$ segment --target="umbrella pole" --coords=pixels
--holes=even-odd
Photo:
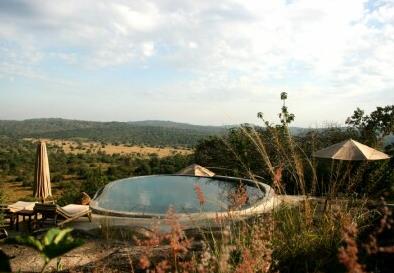
[[[348,185],[352,184],[351,183],[351,177],[352,173],[353,165],[350,160],[348,163]]]
[[[328,206],[329,200],[331,199],[332,191],[334,190],[332,190],[335,184],[335,182],[333,183],[333,177],[334,165],[334,161],[335,160],[331,159],[331,163],[330,174],[329,184],[332,184],[328,190],[327,189],[327,194],[324,206],[323,212],[326,212],[326,210]]]

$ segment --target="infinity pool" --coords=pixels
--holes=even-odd
[[[243,210],[254,207],[268,200],[274,192],[268,185],[250,180],[237,178],[216,176],[214,177],[201,177],[177,175],[155,175],[153,176],[147,176],[133,177],[114,181],[108,184],[97,192],[90,205],[94,213],[118,216],[147,217],[160,216],[165,215],[169,207],[173,207],[177,213],[186,214],[203,213],[216,213],[225,212],[232,209]],[[238,202],[240,198],[242,203]]]

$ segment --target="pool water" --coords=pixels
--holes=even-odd
[[[265,191],[250,183],[243,183],[241,179],[232,179],[231,181],[224,179],[203,177],[168,175],[158,175],[156,176],[147,176],[127,178],[109,183],[104,188],[97,192],[93,202],[95,208],[111,211],[144,214],[165,214],[170,207],[173,207],[177,213],[216,212],[223,212],[236,205],[238,209],[250,207],[265,196]],[[239,198],[243,202],[237,204]]]

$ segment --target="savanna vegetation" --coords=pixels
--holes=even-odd
[[[83,191],[93,196],[97,189],[109,182],[121,178],[133,176],[157,174],[162,173],[174,173],[192,162],[192,155],[175,154],[170,156],[160,157],[156,154],[144,155],[114,154],[110,155],[102,152],[96,153],[78,153],[80,154],[66,153],[57,146],[48,145],[48,154],[50,165],[51,175],[51,179],[55,192],[55,196],[61,204],[66,203],[75,202],[79,198],[79,194]],[[33,182],[35,153],[35,144],[30,141],[11,138],[4,136],[0,138],[0,176],[3,182],[14,183],[18,183],[30,190]],[[24,196],[24,199],[31,199],[31,196]],[[14,192],[7,192],[8,196]],[[7,198],[13,200],[11,195]]]
[[[16,138],[41,138],[64,139],[82,138],[98,142],[106,143],[136,145],[159,146],[177,146],[190,147],[196,144],[198,140],[209,135],[219,135],[225,132],[225,127],[205,126],[200,126],[178,123],[145,121],[147,122],[96,122],[72,120],[53,118],[48,119],[33,119],[20,121],[0,120],[0,135]]]
[[[63,203],[73,202],[81,191],[91,194],[111,180],[130,176],[161,173],[172,173],[194,161],[220,174],[251,178],[270,184],[278,194],[298,194],[303,196],[299,202],[281,206],[268,215],[261,215],[252,219],[234,219],[230,210],[227,217],[216,219],[220,232],[216,233],[212,229],[200,230],[192,236],[183,230],[175,211],[171,207],[165,220],[170,228],[166,233],[153,229],[142,237],[131,236],[123,241],[125,246],[138,248],[138,255],[122,252],[119,259],[107,260],[93,272],[236,272],[240,273],[265,272],[391,272],[394,250],[394,237],[391,228],[393,223],[390,209],[380,197],[392,198],[394,190],[394,159],[372,162],[338,162],[313,158],[312,153],[319,149],[349,138],[365,143],[392,155],[394,151],[390,139],[394,131],[394,106],[379,107],[368,115],[358,108],[346,121],[347,127],[331,126],[324,128],[303,130],[298,134],[292,133],[290,126],[296,117],[286,106],[287,93],[281,93],[283,105],[279,114],[279,123],[275,124],[266,120],[263,113],[258,113],[262,126],[246,124],[231,129],[223,136],[214,135],[198,140],[191,155],[178,154],[166,157],[96,153],[74,154],[52,147],[49,151],[53,184],[59,189],[58,202]],[[0,140],[0,175],[4,178],[31,186],[34,161],[34,145],[28,141],[13,138],[6,134]],[[196,194],[203,211],[204,203],[204,194],[197,191]],[[157,256],[157,247],[162,247],[165,251]],[[241,191],[238,200],[247,200]]]

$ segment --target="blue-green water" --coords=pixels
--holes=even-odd
[[[105,187],[101,193],[95,198],[96,206],[108,210],[127,212],[133,212],[151,214],[165,214],[170,206],[174,207],[177,213],[190,213],[203,211],[206,212],[215,212],[226,211],[233,202],[235,192],[238,192],[242,187],[246,192],[247,198],[243,208],[250,206],[258,200],[264,197],[264,192],[255,187],[245,185],[239,182],[228,182],[211,178],[180,176],[161,175],[159,176],[149,176],[124,179],[112,182]],[[205,201],[201,207],[196,191],[196,185],[203,193]]]

